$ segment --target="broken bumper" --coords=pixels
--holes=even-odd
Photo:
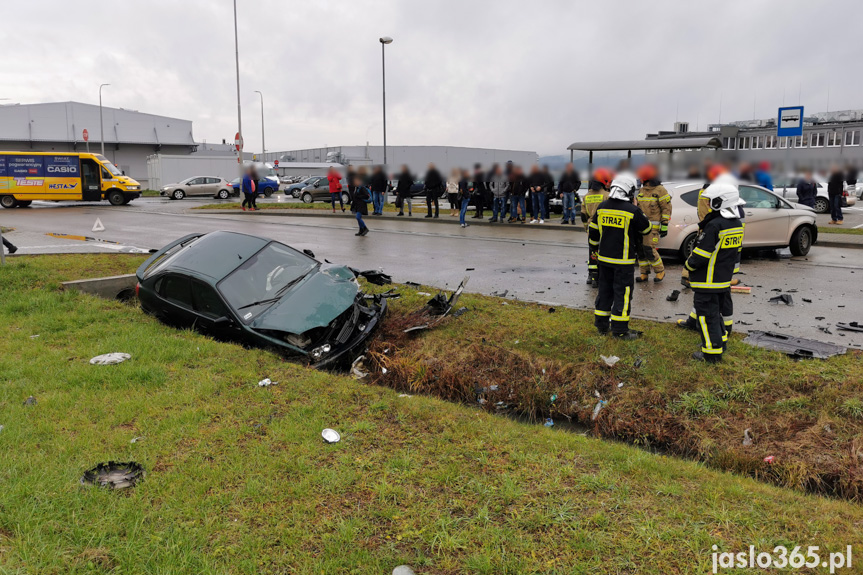
[[[386,298],[374,296],[370,300],[366,300],[364,305],[359,303],[355,304],[362,307],[361,313],[365,313],[366,317],[362,319],[362,329],[356,329],[348,340],[341,344],[326,357],[309,365],[318,369],[329,369],[349,366],[354,359],[365,351],[367,342],[374,332],[378,328],[386,313],[388,307]]]

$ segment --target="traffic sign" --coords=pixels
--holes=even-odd
[[[275,160],[274,163],[274,165],[277,169],[279,165],[279,160]]]
[[[235,136],[235,147],[237,151],[241,151],[243,147],[243,140],[239,132],[237,132]]]
[[[87,129],[84,129],[83,132],[83,140],[86,142],[90,141],[89,140],[89,133]]]
[[[803,132],[803,126],[804,106],[796,106],[794,107],[782,107],[778,109],[777,130],[777,137],[788,137],[801,136]]]

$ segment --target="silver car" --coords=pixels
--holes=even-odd
[[[747,203],[743,207],[745,228],[743,248],[778,249],[788,247],[794,256],[805,256],[816,241],[818,232],[815,212],[808,207],[790,203],[775,193],[754,184],[740,183],[740,197]],[[686,258],[694,247],[698,231],[698,218],[697,211],[698,193],[703,185],[699,182],[669,182],[663,184],[672,196],[672,215],[667,236],[659,240],[659,250],[673,250],[682,258]]]
[[[795,176],[788,178],[777,178],[774,182],[774,191],[783,198],[793,203],[797,202],[796,185],[801,178]],[[816,175],[815,180],[817,189],[817,193],[814,205],[815,212],[820,214],[829,213],[830,209],[829,204],[829,197],[827,191],[827,182],[822,178]],[[856,204],[858,194],[853,190],[849,190],[848,195],[846,198],[847,206],[852,206]]]
[[[231,183],[223,178],[217,177],[206,177],[198,176],[185,179],[178,183],[163,186],[160,191],[160,195],[169,197],[175,200],[179,200],[189,196],[207,196],[222,199],[227,199],[232,193],[232,187]]]

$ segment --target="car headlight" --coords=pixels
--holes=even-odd
[[[321,359],[325,355],[331,351],[331,347],[330,344],[325,344],[313,349],[311,353],[312,358],[316,360]]]

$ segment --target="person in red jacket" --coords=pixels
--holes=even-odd
[[[335,206],[337,199],[343,213],[345,210],[342,195],[341,174],[333,167],[331,167],[328,172],[327,177],[331,199],[332,210],[335,214]]]

